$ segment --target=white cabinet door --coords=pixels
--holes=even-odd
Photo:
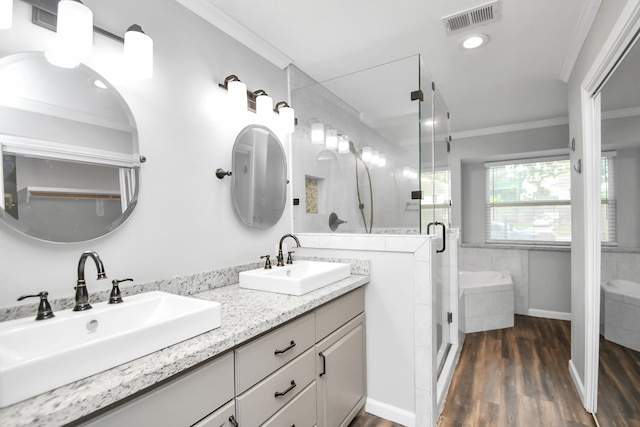
[[[316,345],[317,384],[318,402],[318,427],[338,427],[348,425],[364,402],[366,384],[365,365],[365,345],[364,314],[361,314]]]

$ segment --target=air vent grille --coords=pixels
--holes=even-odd
[[[497,0],[492,2],[467,10],[443,17],[442,20],[448,33],[456,32],[483,25],[496,20],[499,18],[501,10],[501,0]]]

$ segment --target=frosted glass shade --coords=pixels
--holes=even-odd
[[[381,167],[385,167],[386,165],[386,156],[384,154],[380,154],[378,162],[378,166]]]
[[[372,152],[370,161],[373,166],[378,166],[380,155],[379,151],[377,150],[373,150]]]
[[[327,149],[337,149],[338,147],[338,138],[337,131],[334,129],[327,129],[325,135],[325,145]]]
[[[282,107],[278,110],[280,115],[280,120],[282,124],[284,132],[289,133],[293,133],[295,130],[295,113],[293,108],[286,106]]]
[[[12,27],[13,4],[13,0],[0,0],[0,29],[8,29]]]
[[[325,142],[325,132],[324,125],[321,123],[313,123],[311,126],[311,140],[313,144],[324,144]]]
[[[153,40],[147,35],[146,35],[138,25],[133,25],[125,32],[124,43],[124,58],[127,65],[132,76],[142,79],[149,79],[153,77]]]
[[[338,139],[338,152],[344,154],[349,153],[349,139],[348,135],[340,135]]]
[[[83,4],[79,2],[71,0],[61,0],[58,4],[57,27],[54,51],[53,55],[62,63],[77,63],[81,62],[89,57],[91,53],[93,45],[93,14],[91,10]]]
[[[260,116],[264,118],[269,117],[273,112],[273,100],[270,96],[266,95],[259,95],[256,99],[256,113]]]
[[[367,146],[363,146],[362,148],[361,155],[363,161],[369,163],[371,160],[373,151],[371,147]]]
[[[241,110],[242,111],[246,111],[248,107],[247,98],[247,90],[246,86],[243,82],[239,81],[230,81],[227,86],[228,90],[228,95],[232,108]]]

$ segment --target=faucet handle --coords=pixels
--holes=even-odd
[[[292,254],[296,252],[294,251],[288,251],[288,255],[287,259],[286,264],[293,264],[293,259]]]
[[[21,301],[27,298],[38,297],[40,298],[40,300],[37,312],[36,319],[37,321],[55,317],[55,316],[48,300],[48,291],[43,291],[35,295],[24,295],[18,298],[17,301]]]
[[[260,257],[261,259],[266,258],[264,269],[271,269],[272,267],[270,259],[270,255],[268,254]]]
[[[133,281],[132,277],[125,279],[116,279],[112,280],[112,288],[108,304],[117,304],[123,302],[123,301],[119,287],[119,284],[126,281]]]

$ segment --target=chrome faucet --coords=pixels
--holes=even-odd
[[[97,253],[93,251],[84,251],[79,259],[78,270],[75,299],[75,305],[72,311],[83,311],[93,308],[89,303],[89,299],[84,274],[85,265],[87,258],[91,257],[94,261],[96,265],[98,274],[97,278],[98,280],[107,278],[102,261]]]
[[[277,258],[277,266],[284,266],[284,258],[282,249],[283,241],[288,237],[289,237],[293,238],[297,245],[297,247],[300,247],[300,243],[298,239],[295,235],[291,234],[286,234],[280,239],[279,244],[279,246]],[[289,262],[287,263],[293,263],[291,262],[287,261]]]

